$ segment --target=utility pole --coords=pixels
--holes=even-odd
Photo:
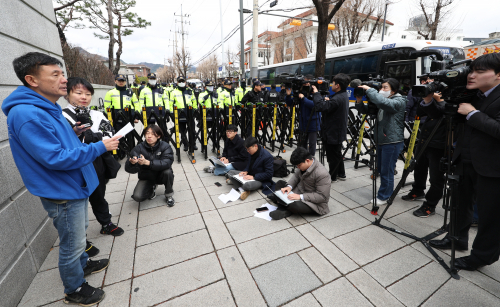
[[[257,78],[258,76],[258,22],[258,8],[259,10],[258,0],[253,0],[253,31],[252,44],[252,48],[251,59],[252,57],[251,76],[253,78]]]
[[[221,50],[222,48],[221,55],[221,60],[222,70],[221,75],[223,78],[225,73],[224,58],[224,45],[223,26],[223,17],[222,8],[222,4],[221,0],[219,0],[220,8],[220,18],[221,36]]]
[[[182,3],[181,5],[181,13],[182,14],[178,15],[174,13],[174,16],[181,17],[181,22],[180,20],[181,26],[181,32],[179,32],[182,36],[182,52],[184,52],[185,44],[184,34],[185,35],[189,34],[188,33],[184,31],[184,24],[190,24],[188,21],[184,22],[184,18],[187,18],[191,16],[188,14],[183,14],[182,7]],[[175,22],[179,22],[177,19]]]
[[[245,52],[244,37],[244,33],[243,14],[243,0],[240,0],[240,72],[241,70],[240,80],[244,78],[245,74],[244,54]]]
[[[389,2],[390,1],[386,1],[385,5],[384,20],[383,26],[382,33],[381,41],[383,42],[384,41],[384,37],[386,25],[386,21],[387,9]]]

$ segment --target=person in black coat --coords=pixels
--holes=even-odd
[[[459,175],[458,192],[458,201],[456,233],[452,234],[458,238],[455,246],[457,250],[468,250],[468,233],[473,217],[473,201],[475,196],[477,203],[479,221],[477,234],[474,240],[470,256],[455,258],[455,265],[457,269],[469,270],[473,271],[483,266],[492,264],[498,260],[500,255],[500,207],[498,203],[500,198],[500,162],[498,158],[500,150],[500,54],[493,53],[480,56],[470,64],[471,71],[467,79],[467,90],[479,89],[478,96],[469,103],[460,103],[458,113],[465,117],[464,122],[458,127],[458,138],[452,161],[456,168],[455,174]],[[441,240],[431,240],[430,245],[436,248],[445,249],[451,249],[450,233]]]
[[[217,176],[220,175],[224,175],[231,170],[243,170],[246,166],[250,157],[244,145],[244,141],[238,134],[238,127],[233,124],[227,126],[226,131],[226,138],[222,155],[219,159],[222,163],[229,164],[225,167],[216,164],[213,166],[204,168],[204,172],[213,173]]]
[[[254,80],[252,90],[246,93],[241,100],[240,104],[244,106],[247,105],[251,105],[262,104],[264,101],[264,95],[261,90],[261,82],[258,80]],[[252,112],[250,108],[246,108],[246,136],[252,136]],[[258,133],[258,126],[256,121],[255,130],[255,135],[259,134]]]
[[[255,137],[248,137],[245,141],[245,146],[248,152],[251,156],[243,172],[232,170],[227,173],[228,179],[227,183],[241,186],[244,191],[240,197],[243,200],[247,198],[251,191],[261,188],[266,195],[274,191],[274,183],[272,179],[274,171],[274,157],[265,149],[261,147]],[[245,180],[253,180],[243,184],[231,176],[238,175]]]
[[[301,139],[301,146],[309,150],[310,155],[314,157],[316,152],[317,136],[319,130],[320,132],[321,118],[321,112],[316,112],[313,100],[314,93],[311,89],[311,83],[304,83],[299,94],[300,103],[299,104],[299,129],[303,136]],[[291,96],[287,96],[286,100],[287,104],[294,105],[291,100]],[[313,75],[307,75],[304,82],[313,78]]]
[[[156,125],[150,125],[144,130],[145,141],[137,145],[130,153],[131,158],[125,163],[125,170],[129,173],[133,174],[138,173],[139,180],[134,190],[132,197],[135,201],[140,202],[148,199],[152,199],[156,197],[155,189],[158,184],[164,184],[165,188],[165,196],[168,206],[171,207],[175,204],[173,197],[174,192],[172,186],[173,186],[174,176],[171,166],[174,159],[173,151],[170,145],[166,142],[162,141],[163,137],[163,131]]]
[[[331,87],[335,94],[329,98],[323,98],[313,85],[314,101],[317,111],[321,111],[323,117],[321,125],[322,137],[325,149],[332,182],[336,182],[337,179],[346,180],[345,169],[342,154],[342,144],[347,138],[347,126],[349,107],[349,97],[346,91],[351,80],[348,75],[340,73],[334,76],[332,82]]]

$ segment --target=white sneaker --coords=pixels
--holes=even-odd
[[[387,204],[387,200],[381,200],[377,198],[376,199],[376,205],[379,206]],[[373,199],[369,202],[373,204]]]

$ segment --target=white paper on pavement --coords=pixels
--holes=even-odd
[[[270,221],[273,219],[269,216],[269,213],[276,210],[278,208],[275,206],[267,203],[263,205],[261,207],[267,207],[269,210],[261,212],[254,211],[255,215],[253,216],[260,218]]]
[[[123,137],[129,133],[134,129],[130,122],[117,132],[116,131],[115,135],[121,135],[119,136]]]
[[[231,191],[227,194],[221,194],[218,198],[225,204],[230,201],[235,201],[240,198],[240,193],[238,193],[235,189],[231,189]]]

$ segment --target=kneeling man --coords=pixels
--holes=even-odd
[[[299,147],[293,151],[289,161],[298,168],[292,177],[288,182],[281,180],[276,183],[276,191],[280,189],[293,202],[287,205],[275,195],[268,196],[272,201],[278,204],[278,209],[269,214],[275,221],[296,214],[316,214],[323,215],[329,213],[328,200],[329,202],[331,184],[330,175],[324,166],[318,161],[314,160],[309,151],[302,147]]]

